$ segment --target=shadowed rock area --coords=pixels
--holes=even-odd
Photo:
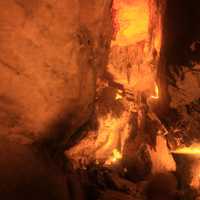
[[[24,200],[27,199],[35,200],[33,199],[44,200],[66,200],[70,199],[67,186],[67,180],[64,175],[64,174],[47,156],[41,155],[42,153],[37,151],[33,148],[23,145],[16,144],[12,142],[10,142],[6,139],[1,137],[0,148],[1,153],[0,158],[0,175],[1,179],[0,184],[0,195],[1,199],[11,200],[18,199]]]
[[[65,167],[60,167],[59,162],[68,165],[60,148],[52,148],[52,144],[56,145],[67,144],[70,138],[78,128],[88,121],[93,109],[96,87],[96,79],[103,71],[107,60],[112,32],[111,5],[111,0],[72,0],[8,0],[0,2],[0,116],[0,148],[1,152],[0,159],[0,198],[8,200],[18,199],[67,200],[75,199],[82,200],[83,195],[73,170],[69,172],[64,171]],[[48,141],[44,146],[43,141]],[[53,157],[57,159],[55,163]]]

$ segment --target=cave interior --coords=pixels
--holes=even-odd
[[[193,200],[200,200],[200,58],[200,0],[194,0],[42,0],[0,0],[0,138],[0,198],[7,200],[40,200]]]

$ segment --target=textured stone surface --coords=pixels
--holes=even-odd
[[[182,68],[182,73],[177,76],[173,75],[175,76],[176,83],[176,87],[174,87],[171,85],[169,85],[169,91],[171,99],[171,107],[176,108],[180,106],[184,106],[191,103],[192,102],[198,100],[200,97],[200,65],[197,65],[191,70],[185,67]]]
[[[172,85],[169,85],[169,92],[171,100],[170,106],[177,111],[178,120],[177,120],[172,129],[173,130],[170,136],[173,143],[170,142],[172,146],[176,146],[181,144],[185,144],[189,145],[195,142],[200,141],[199,135],[200,123],[200,114],[199,116],[200,110],[200,65],[198,64],[191,69],[186,67],[182,67],[182,71],[177,75],[173,75],[176,82],[176,87]]]
[[[165,137],[161,136],[157,136],[156,141],[156,149],[151,149],[149,148],[151,160],[152,162],[152,173],[154,174],[164,172],[171,172],[176,170],[176,164],[168,148],[167,143]]]
[[[100,0],[94,2],[93,0],[88,1],[52,0],[8,0],[0,2],[0,78],[1,82],[0,89],[0,131],[12,135],[25,135],[34,139],[48,136],[50,127],[54,127],[54,123],[58,123],[61,120],[65,121],[68,128],[68,132],[72,132],[87,120],[92,110],[95,91],[96,69],[102,67],[105,61],[107,51],[109,42],[109,32],[105,25],[109,23],[110,1]]]

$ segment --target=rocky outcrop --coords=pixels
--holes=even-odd
[[[12,137],[24,136],[32,140],[51,137],[60,134],[68,137],[79,127],[88,120],[92,110],[95,93],[95,85],[98,69],[100,72],[106,61],[107,54],[111,32],[111,26],[108,26],[111,21],[110,11],[111,1],[102,0],[78,1],[62,0],[58,1],[40,0],[32,0],[28,1],[22,0],[9,0],[0,2],[0,77],[1,81],[0,90],[0,132],[8,134]],[[57,133],[53,130],[58,127],[62,127]]]

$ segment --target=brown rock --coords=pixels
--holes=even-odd
[[[149,176],[151,172],[152,164],[149,152],[148,151],[147,145],[142,145],[136,146],[135,141],[127,140],[127,141],[124,148],[123,156],[123,160],[122,160],[124,168],[126,169],[126,177],[130,180],[136,182],[134,181],[139,181],[143,180],[148,176]]]
[[[62,0],[58,1],[42,0],[9,0],[0,2],[0,78],[1,82],[0,89],[0,131],[12,135],[21,134],[34,140],[49,137],[50,133],[56,134],[52,129],[57,127],[61,120],[67,126],[57,132],[65,133],[68,128],[68,136],[88,119],[91,112],[94,99],[96,72],[95,68],[103,66],[108,49],[109,40],[104,18],[107,17],[106,25],[109,23],[110,5],[110,1],[95,1],[94,9],[87,12],[92,4],[93,0],[85,2],[79,1]],[[95,18],[92,17],[95,11]]]

